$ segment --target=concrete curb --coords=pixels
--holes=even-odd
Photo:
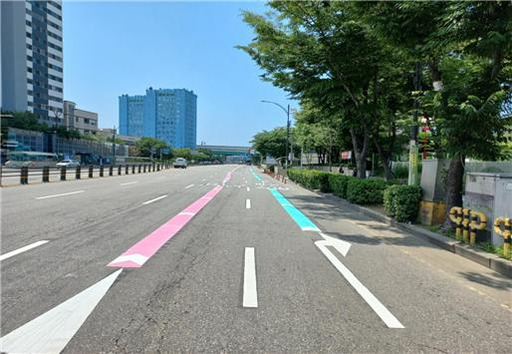
[[[369,217],[414,235],[420,237],[437,246],[451,252],[491,269],[507,277],[512,278],[512,262],[506,260],[501,258],[496,255],[480,250],[447,237],[424,229],[418,226],[412,224],[400,223],[390,217],[368,208],[351,203],[339,197],[317,191],[312,191],[322,197],[334,200],[347,207],[353,210],[364,214]],[[297,186],[303,187],[293,182]]]

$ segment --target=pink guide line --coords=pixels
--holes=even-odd
[[[138,254],[147,258],[146,260],[153,256],[163,245],[180,231],[193,217],[193,215],[188,215],[178,214],[140,241],[124,252],[121,256],[126,256]],[[223,189],[221,186],[217,186],[186,208],[183,212],[191,212],[196,214]],[[140,268],[145,261],[140,264],[136,262],[128,260],[124,260],[119,263],[115,260],[108,264],[109,267],[128,268]]]

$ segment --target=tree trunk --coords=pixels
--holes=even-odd
[[[385,174],[385,180],[389,180],[393,178],[393,175],[391,169],[389,165],[389,158],[388,154],[384,153],[379,143],[378,144],[378,140],[374,135],[373,140],[374,144],[376,148],[378,154],[383,166]]]
[[[366,158],[369,142],[369,134],[368,129],[366,125],[364,125],[363,136],[363,143],[361,148],[359,147],[358,138],[353,128],[350,129],[355,158],[356,159],[357,173],[357,177],[362,179],[366,179]]]
[[[446,180],[445,184],[446,190],[445,189],[446,215],[446,220],[443,228],[446,229],[450,228],[451,226],[449,219],[449,214],[451,207],[458,206],[462,207],[463,178],[464,174],[464,164],[465,156],[455,155],[450,161],[446,176]]]

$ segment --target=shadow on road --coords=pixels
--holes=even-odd
[[[507,289],[512,289],[512,281],[504,276],[498,274],[491,278],[483,274],[472,272],[458,272],[464,277],[471,282],[475,282],[480,284],[498,289],[506,290]]]

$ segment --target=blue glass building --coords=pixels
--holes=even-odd
[[[161,89],[155,90],[150,87],[144,96],[140,95],[133,96],[123,95],[119,97],[119,134],[124,135],[142,137],[154,137],[162,140],[166,142],[172,147],[186,147],[194,149],[196,146],[196,134],[197,116],[196,112],[197,100],[197,96],[191,91],[183,89]]]

